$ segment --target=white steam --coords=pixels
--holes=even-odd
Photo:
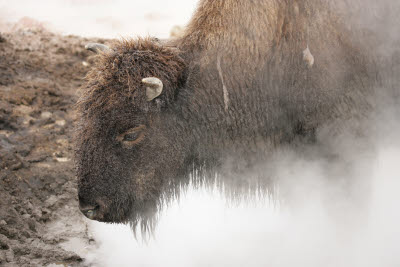
[[[145,36],[149,35],[164,38],[168,38],[173,25],[185,25],[189,19],[197,1],[193,0],[176,0],[172,1],[152,0],[143,1],[127,0],[27,0],[0,0],[0,27],[2,22],[16,22],[25,17],[30,17],[42,23],[48,28],[64,34],[73,34],[91,37],[101,37],[112,38],[140,36]]]
[[[279,156],[279,164],[275,171],[277,176],[285,178],[280,188],[288,198],[286,203],[274,204],[265,199],[252,203],[230,204],[217,190],[191,189],[177,202],[163,212],[153,240],[146,244],[135,240],[129,227],[92,223],[93,233],[100,245],[98,249],[89,254],[88,262],[103,266],[278,266],[286,267],[293,266],[315,267],[319,266],[378,267],[400,266],[400,208],[400,169],[398,164],[400,156],[400,143],[395,139],[379,139],[385,136],[379,136],[376,142],[378,146],[373,156],[362,156],[338,162],[327,162],[323,160],[304,160],[308,157],[286,152]],[[398,123],[392,130],[392,137],[400,134]],[[388,118],[387,123],[396,123]]]

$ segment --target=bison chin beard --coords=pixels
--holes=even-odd
[[[126,218],[123,223],[125,223],[129,225],[136,236],[137,229],[139,230],[143,237],[147,234],[151,234],[155,229],[158,219],[159,210],[159,206],[156,201],[148,201],[140,203],[136,202],[132,205],[127,217]]]

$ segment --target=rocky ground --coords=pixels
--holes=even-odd
[[[77,99],[77,92],[90,65],[91,53],[85,50],[84,45],[90,41],[105,42],[100,39],[89,39],[72,36],[61,36],[47,31],[40,27],[33,28],[19,27],[8,33],[0,33],[0,266],[85,266],[84,257],[86,250],[95,245],[95,241],[88,235],[87,222],[80,214],[77,207],[76,181],[73,170],[71,139],[73,135],[74,105]]]

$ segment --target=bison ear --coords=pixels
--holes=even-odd
[[[153,77],[150,77],[142,79],[142,82],[145,86],[146,84],[146,93],[147,101],[151,101],[160,95],[161,95],[163,88],[163,84],[161,80],[157,78]]]
[[[85,45],[85,49],[86,49],[95,53],[103,52],[108,53],[110,53],[114,51],[107,46],[103,44],[97,43],[87,43],[89,44]]]

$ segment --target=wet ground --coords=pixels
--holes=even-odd
[[[76,93],[90,65],[90,53],[83,48],[89,39],[72,36],[61,36],[47,31],[39,25],[34,25],[29,28],[24,25],[15,25],[12,32],[0,34],[0,265],[11,266],[25,266],[55,264],[78,266],[83,265],[81,255],[93,245],[93,240],[87,232],[87,225],[77,208],[76,180],[73,171],[71,140],[73,135],[72,126],[74,119],[73,107],[77,97]],[[104,42],[100,38],[89,41]]]

